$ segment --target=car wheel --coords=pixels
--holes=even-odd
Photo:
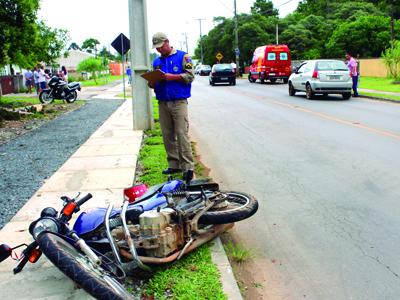
[[[284,84],[287,84],[288,83],[288,79],[286,78],[284,78],[283,81]]]
[[[343,93],[342,96],[343,99],[346,100],[350,99],[351,97],[351,93]]]
[[[295,96],[296,91],[293,86],[291,82],[289,82],[289,89],[288,87],[289,91],[289,95],[291,96]]]
[[[276,81],[276,79],[270,79],[271,84],[272,83],[275,83]]]
[[[236,83],[236,80],[233,80],[232,82],[232,86],[233,84],[235,87]]]
[[[313,92],[310,84],[307,84],[306,87],[306,98],[310,100],[314,98],[314,92]]]

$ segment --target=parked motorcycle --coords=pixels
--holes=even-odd
[[[143,185],[134,186],[125,190],[122,208],[114,209],[112,205],[107,208],[95,208],[82,212],[76,220],[72,230],[68,224],[73,214],[78,212],[83,204],[93,197],[89,193],[81,199],[62,197],[64,204],[60,213],[50,206],[42,210],[40,218],[30,224],[29,231],[35,240],[29,245],[20,245],[12,248],[4,244],[0,246],[0,262],[11,256],[16,248],[25,246],[14,274],[20,273],[28,261],[35,263],[43,253],[60,270],[90,294],[98,299],[134,299],[122,285],[124,278],[139,268],[149,271],[152,265],[164,264],[178,260],[184,255],[217,236],[232,227],[233,223],[250,217],[258,210],[258,202],[254,197],[240,192],[222,192],[217,183],[203,182],[187,184],[180,180],[171,180],[165,183],[153,186],[146,190]]]
[[[77,98],[77,90],[80,91],[81,89],[80,83],[76,82],[67,83],[57,76],[53,76],[48,83],[49,88],[42,90],[39,95],[39,99],[41,103],[46,104],[51,103],[54,99],[65,100],[69,103],[74,102]]]

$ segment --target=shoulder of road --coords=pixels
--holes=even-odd
[[[31,237],[27,229],[30,223],[40,215],[40,211],[45,207],[52,206],[56,208],[60,206],[60,195],[75,195],[79,192],[84,194],[89,192],[93,194],[96,200],[87,202],[88,207],[108,206],[111,202],[116,207],[121,205],[123,198],[122,190],[133,183],[137,159],[140,149],[143,135],[142,131],[133,129],[132,112],[132,101],[126,100],[90,137],[39,189],[0,232],[0,241],[14,246],[30,241]],[[12,275],[12,270],[15,266],[15,261],[8,259],[0,264],[0,289],[3,295],[7,295],[9,299],[93,299],[81,289],[76,289],[75,284],[69,280],[65,281],[65,276],[47,260],[41,259],[35,264],[30,264],[17,276]],[[228,260],[219,239],[211,248],[213,260],[220,272],[223,289],[229,299],[242,299],[241,295]],[[82,89],[83,95],[108,101],[117,98],[122,91],[122,84],[99,91],[89,88]],[[21,278],[25,279],[21,286]]]

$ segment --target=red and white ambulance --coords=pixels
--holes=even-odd
[[[258,78],[262,84],[266,79],[273,83],[278,79],[282,79],[286,84],[291,73],[291,58],[290,51],[287,45],[267,45],[256,48],[253,55],[252,64],[249,71],[248,80],[255,83]]]

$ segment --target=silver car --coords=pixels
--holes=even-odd
[[[352,81],[349,71],[346,65],[343,61],[325,59],[327,60],[311,60],[303,62],[289,78],[288,85],[289,83],[289,95],[294,96],[297,91],[306,92],[306,99],[312,99],[315,94],[321,94],[325,96],[329,94],[341,94],[344,100],[350,99],[351,95]]]

